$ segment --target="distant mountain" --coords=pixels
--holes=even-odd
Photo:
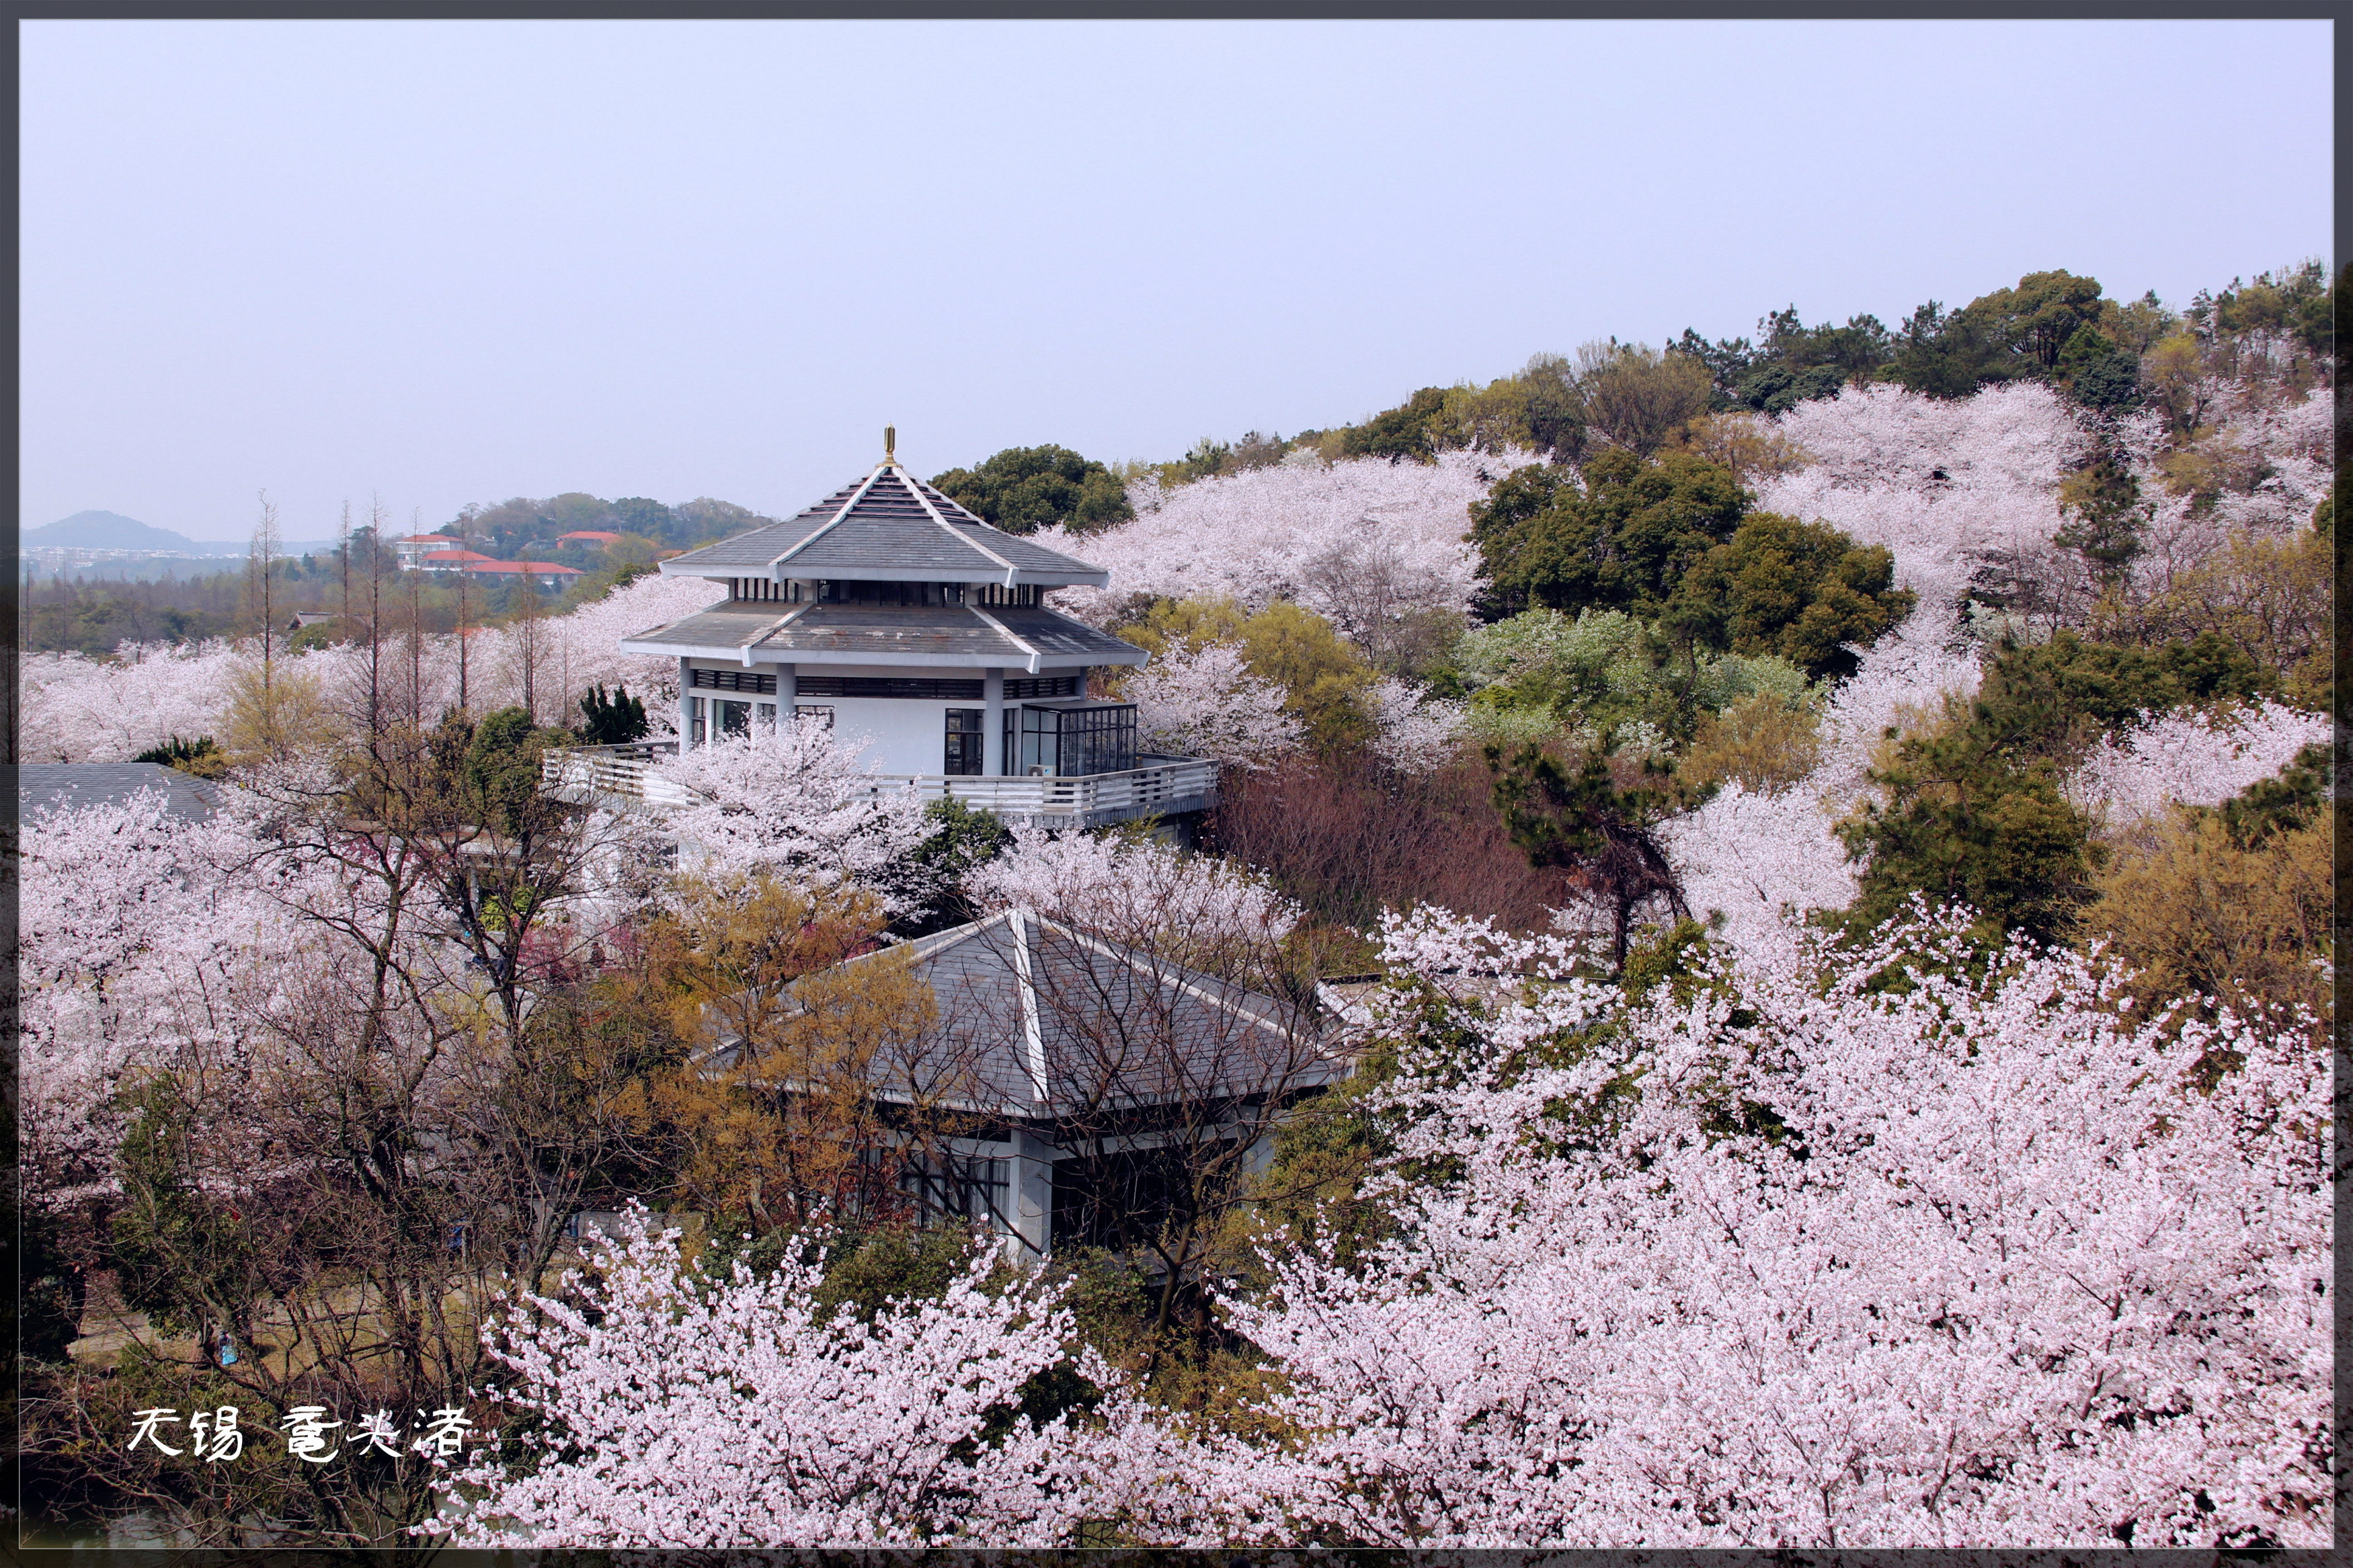
[[[185,553],[201,557],[245,557],[249,551],[246,541],[193,540],[174,531],[159,528],[106,510],[87,510],[52,523],[24,531],[19,540],[21,547],[142,551]],[[285,556],[330,553],[338,547],[335,539],[307,541],[281,541],[278,550]]]
[[[207,552],[227,547],[216,545],[200,546],[182,533],[152,526],[109,510],[85,510],[52,523],[24,531],[20,537],[21,546],[196,552]]]

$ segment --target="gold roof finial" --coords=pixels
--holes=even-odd
[[[895,464],[895,426],[885,426],[886,463]]]

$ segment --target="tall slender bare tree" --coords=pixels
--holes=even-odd
[[[262,657],[262,703],[267,711],[272,700],[275,596],[274,589],[280,542],[278,509],[264,491],[259,497],[260,513],[249,542],[246,578],[247,616],[258,628]]]

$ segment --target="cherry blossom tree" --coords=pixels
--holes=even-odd
[[[933,829],[913,788],[880,780],[861,765],[865,743],[839,744],[829,731],[809,721],[764,725],[657,760],[652,771],[697,802],[669,814],[663,827],[692,848],[701,868],[725,880],[764,874],[805,879],[828,888],[855,881],[879,893],[892,914],[913,912],[928,892],[909,883],[909,856]]]
[[[502,1397],[534,1427],[517,1463],[491,1458],[452,1474],[446,1484],[448,1540],[468,1547],[712,1548],[964,1544],[1045,1547],[1067,1543],[1093,1494],[1088,1464],[1106,1445],[1075,1439],[1062,1418],[1039,1426],[1018,1415],[1001,1438],[985,1435],[992,1418],[1016,1405],[1024,1382],[1068,1359],[1112,1394],[1101,1420],[1132,1426],[1135,1408],[1097,1358],[1076,1349],[1070,1310],[1043,1289],[988,1288],[998,1258],[984,1248],[937,1300],[888,1303],[870,1321],[813,1304],[822,1269],[795,1250],[765,1279],[737,1263],[726,1277],[705,1278],[683,1264],[676,1230],[650,1233],[639,1211],[556,1296],[527,1295],[488,1336],[512,1379]]]
[[[1401,773],[1430,773],[1451,760],[1469,731],[1468,704],[1440,698],[1395,677],[1382,677],[1365,691],[1364,700],[1376,720],[1372,749],[1381,761]]]
[[[1103,626],[1137,593],[1170,598],[1229,597],[1255,611],[1276,598],[1292,598],[1331,621],[1356,641],[1377,640],[1377,627],[1415,612],[1466,610],[1479,585],[1476,552],[1467,543],[1468,510],[1502,476],[1535,458],[1525,451],[1486,453],[1466,450],[1442,454],[1431,464],[1394,464],[1370,458],[1322,466],[1287,463],[1204,479],[1172,489],[1146,479],[1129,489],[1136,518],[1116,529],[1079,538],[1047,530],[1039,542],[1108,568],[1113,576],[1108,589],[1060,589],[1052,600],[1076,616]]]
[[[1788,916],[1846,907],[1857,892],[1857,880],[1844,847],[1832,829],[1833,817],[1818,793],[1801,785],[1772,793],[1750,792],[1736,781],[1728,783],[1697,810],[1662,824],[1658,831],[1691,909],[1704,920],[1722,914],[1719,939],[1746,955],[1789,951],[1796,934]]]
[[[122,762],[174,736],[189,740],[223,732],[240,677],[259,667],[258,644],[215,640],[187,647],[126,644],[111,661],[74,653],[29,655],[23,659],[22,737],[28,760],[78,763]],[[577,718],[571,705],[590,684],[622,685],[647,698],[648,717],[659,734],[675,731],[676,660],[621,653],[617,644],[630,635],[706,607],[718,595],[704,580],[647,575],[565,616],[478,629],[466,638],[465,705],[477,713],[522,702],[527,662],[537,721],[561,724]],[[331,707],[359,726],[397,718],[426,724],[460,703],[459,647],[454,635],[428,633],[419,637],[391,635],[376,645],[347,643],[276,658],[278,669],[314,683]]]
[[[475,654],[490,707],[522,703],[525,658],[535,661],[533,686],[540,722],[572,722],[578,718],[572,704],[590,685],[624,686],[645,700],[649,724],[658,734],[675,734],[678,676],[675,659],[623,653],[618,646],[624,638],[706,608],[723,596],[723,586],[702,579],[648,574],[564,615],[546,617],[529,629],[512,622],[486,631],[477,640]]]
[[[2151,409],[2117,421],[2116,437],[2148,511],[2147,548],[2134,565],[2128,591],[2141,599],[2161,593],[2194,574],[2236,541],[2284,539],[2309,526],[2316,504],[2333,488],[2332,428],[2336,400],[2326,387],[2298,398],[2282,399],[2258,385],[2217,376],[2206,378],[2198,393],[2210,416],[2186,437],[2178,435],[2162,413]]]
[[[1805,785],[1841,812],[1868,788],[1865,774],[1888,727],[1911,728],[1940,717],[1947,700],[1974,697],[1982,678],[1978,650],[1957,635],[1950,620],[1936,616],[1925,602],[1895,630],[1859,654],[1859,669],[1833,691],[1824,710],[1821,726],[1821,762]]]
[[[976,868],[966,880],[967,895],[983,910],[1018,908],[1085,929],[1134,936],[1145,930],[1173,930],[1202,942],[1278,942],[1293,929],[1302,912],[1255,873],[1231,860],[1185,852],[1157,838],[1124,834],[1058,833],[1023,824],[1013,828],[1011,844],[1001,855]]]
[[[19,733],[28,761],[64,763],[123,762],[175,736],[188,741],[217,733],[231,698],[233,679],[250,657],[226,641],[214,640],[175,649],[150,644],[112,663],[76,653],[27,655],[19,664],[23,688]]]
[[[1230,766],[1255,770],[1302,746],[1305,731],[1297,716],[1286,710],[1284,689],[1250,672],[1240,647],[1228,644],[1209,644],[1197,648],[1177,638],[1156,658],[1127,678],[1124,693],[1136,704],[1139,740],[1149,749],[1177,754],[1208,757]]]
[[[23,1145],[28,1197],[38,1202],[107,1185],[121,1122],[114,1098],[128,1071],[166,1062],[221,998],[298,944],[268,895],[278,878],[265,862],[266,847],[230,818],[195,819],[176,815],[162,789],[147,789],[121,803],[34,813],[22,826],[18,909]]]
[[[2077,415],[2058,395],[2039,382],[1991,386],[1967,399],[1938,400],[1884,384],[1843,390],[1838,397],[1799,404],[1776,423],[1778,434],[1801,445],[1816,460],[1788,473],[1758,476],[1756,488],[1761,510],[1828,521],[1862,543],[1885,546],[1895,555],[1898,584],[1922,595],[1915,616],[1948,616],[1974,571],[1995,552],[2019,560],[2042,560],[2061,523],[2058,489],[2068,467],[2081,458],[2089,441]]]
[[[1264,1416],[1301,1440],[1282,1448],[1214,1436],[1135,1444],[1123,1494],[1134,1528],[1159,1541],[1482,1547],[2321,1545],[2331,1540],[2327,1067],[2303,1041],[2242,1024],[2129,1025],[2129,983],[2077,956],[2012,947],[1986,978],[1972,980],[1951,921],[1923,919],[1851,955],[1812,947],[1805,963],[1735,963],[1638,1005],[1566,977],[1557,953],[1426,910],[1389,926],[1389,955],[1419,979],[1377,1007],[1404,1073],[1386,1099],[1398,1127],[1400,1234],[1361,1270],[1312,1252],[1269,1258],[1271,1293],[1229,1304],[1230,1322],[1282,1370]],[[1893,993],[1872,983],[1892,968],[1909,979]],[[2209,1086],[2214,1061],[2242,1063]]]
[[[2067,782],[2068,797],[2095,818],[2117,826],[2158,815],[2168,803],[2216,806],[2260,780],[2276,775],[2305,746],[2327,742],[2331,729],[2327,717],[2266,702],[2239,712],[2171,714],[2119,736],[2102,739]]]

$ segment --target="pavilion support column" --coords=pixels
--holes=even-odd
[[[1012,1136],[1014,1157],[1012,1163],[1011,1222],[1020,1242],[1017,1248],[1018,1255],[1033,1264],[1042,1259],[1050,1247],[1053,1202],[1053,1155],[1060,1152],[1032,1133],[1017,1128]]]
[[[983,731],[984,775],[1001,776],[1008,771],[1003,752],[1004,674],[1002,668],[990,668],[984,670],[985,717]]]
[[[689,660],[681,656],[679,661],[679,705],[678,724],[681,752],[691,750],[694,743],[694,726],[698,700],[692,695],[691,678]]]
[[[793,721],[797,715],[797,664],[786,663],[776,666],[777,700],[780,719],[786,721]]]

